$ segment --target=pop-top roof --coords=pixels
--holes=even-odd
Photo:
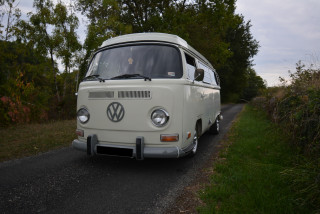
[[[188,44],[185,40],[176,35],[163,33],[136,33],[134,34],[128,34],[112,38],[105,41],[103,43],[100,47],[101,48],[108,46],[124,43],[129,43],[133,42],[146,41],[146,42],[150,41],[171,43],[182,46],[183,47],[190,50],[192,52],[193,52],[200,57],[207,63],[212,67],[212,65],[208,62],[206,58],[204,57],[197,51],[189,45]]]
[[[170,34],[162,33],[136,33],[134,34],[128,34],[116,37],[109,39],[104,42],[103,43],[101,47],[103,47],[121,43],[125,43],[139,41],[160,41],[172,43],[177,44],[183,46],[187,48],[188,45],[187,42],[178,36]]]

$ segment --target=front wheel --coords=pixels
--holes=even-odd
[[[189,155],[191,157],[195,156],[198,148],[198,138],[197,129],[197,125],[194,132],[193,142],[194,146],[190,152]]]

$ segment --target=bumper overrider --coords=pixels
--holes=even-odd
[[[72,147],[78,150],[82,151],[86,151],[89,156],[97,155],[99,154],[113,156],[117,156],[135,158],[139,160],[143,160],[145,158],[178,158],[187,155],[192,148],[192,146],[185,149],[181,149],[175,146],[173,147],[151,147],[145,146],[144,141],[144,137],[136,137],[136,141],[134,146],[121,146],[104,144],[100,144],[98,140],[96,135],[89,135],[86,142],[75,139],[72,143]]]

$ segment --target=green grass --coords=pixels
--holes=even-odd
[[[284,173],[293,167],[297,154],[289,145],[286,138],[282,135],[281,130],[267,119],[265,114],[257,110],[250,106],[246,106],[239,118],[233,127],[227,141],[225,150],[221,152],[218,160],[214,165],[214,172],[211,179],[210,185],[199,194],[206,206],[198,208],[199,213],[313,213],[307,205],[303,206],[298,206],[296,195],[292,189],[291,178]]]
[[[65,121],[59,121],[42,124],[33,124],[17,125],[9,127],[10,128],[0,129],[0,162],[8,160],[13,159],[34,155],[39,153],[48,151],[54,149],[68,146],[71,144],[72,140],[76,138],[75,130],[76,130],[76,120],[67,120]]]

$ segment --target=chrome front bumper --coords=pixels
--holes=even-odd
[[[177,147],[149,147],[144,145],[144,141],[143,137],[137,137],[135,146],[121,146],[104,144],[100,144],[97,139],[96,135],[91,135],[87,137],[87,142],[81,141],[77,139],[73,140],[72,145],[73,148],[82,151],[87,152],[88,155],[97,155],[99,154],[113,156],[120,156],[134,158],[141,160],[145,158],[177,158],[182,157],[188,154],[189,149],[183,150]]]

